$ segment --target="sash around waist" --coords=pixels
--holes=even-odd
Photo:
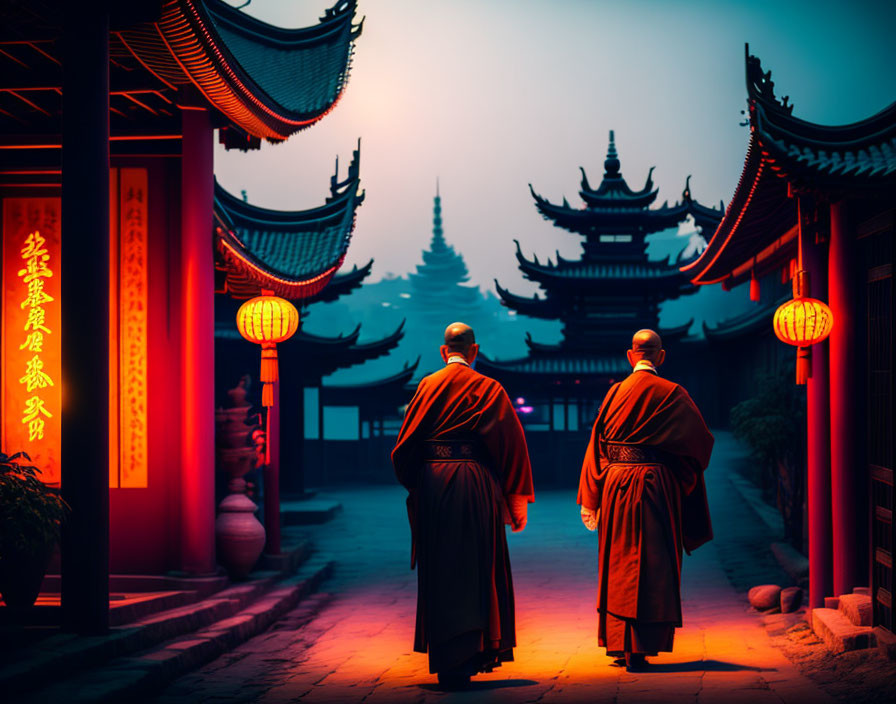
[[[488,464],[490,459],[486,448],[477,440],[428,440],[423,443],[423,460],[427,462],[448,461],[470,461]]]
[[[666,464],[668,460],[666,453],[644,445],[634,445],[619,443],[607,442],[606,447],[607,459],[614,464]]]

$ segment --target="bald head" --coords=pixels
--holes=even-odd
[[[446,328],[444,338],[445,342],[440,348],[440,352],[444,361],[448,362],[450,357],[460,355],[466,360],[467,364],[472,365],[477,355],[479,347],[475,340],[475,336],[471,327],[461,322],[456,322],[451,324]]]
[[[456,322],[451,324],[446,328],[444,338],[444,344],[448,347],[451,352],[456,352],[466,356],[469,352],[471,347],[475,342],[475,337],[473,329],[468,325],[461,322]]]
[[[663,362],[665,354],[663,350],[661,338],[656,332],[650,329],[641,329],[635,333],[632,339],[632,347],[628,354],[629,359],[633,366],[637,361],[646,360],[658,366]]]

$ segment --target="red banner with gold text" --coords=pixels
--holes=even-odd
[[[56,485],[60,483],[61,419],[60,208],[60,198],[3,198],[2,299],[2,342],[0,346],[0,366],[2,382],[2,401],[0,405],[0,450],[8,454],[20,451],[28,453],[32,464],[42,471],[41,480]]]

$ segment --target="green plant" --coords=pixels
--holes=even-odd
[[[19,463],[20,457],[30,463],[30,457],[25,453],[19,452],[9,456],[0,452],[0,559],[11,554],[38,554],[49,549],[58,538],[60,526],[70,511],[70,507],[59,495],[58,491],[45,485],[38,477],[40,470],[33,466]]]
[[[752,450],[753,458],[762,470],[763,488],[770,493],[784,520],[786,536],[797,549],[802,549],[802,537],[803,471],[805,454],[806,420],[805,387],[794,384],[792,369],[783,368],[778,374],[768,374],[758,377],[754,396],[734,406],[730,415],[734,435],[745,442]]]

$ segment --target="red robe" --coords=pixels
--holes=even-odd
[[[510,401],[500,384],[462,364],[454,363],[423,379],[410,403],[392,457],[397,479],[409,490],[408,507],[412,538],[412,568],[418,564],[418,592],[415,651],[428,652],[431,673],[471,665],[473,670],[489,669],[511,658],[515,640],[513,587],[504,524],[508,513],[504,497],[522,495],[534,500],[531,470],[523,430]],[[426,441],[469,441],[477,448],[476,457],[468,459],[433,460]]]
[[[671,650],[674,628],[681,626],[680,582],[682,546],[689,552],[713,537],[702,471],[708,466],[714,440],[694,402],[682,387],[647,370],[635,372],[609,390],[596,419],[584,461],[579,485],[578,504],[599,512],[598,600],[599,623],[598,640],[611,656],[627,651],[648,654]],[[652,456],[634,461],[610,461],[607,447],[616,443],[636,446]]]

